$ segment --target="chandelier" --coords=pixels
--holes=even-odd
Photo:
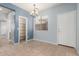
[[[36,4],[33,4],[34,9],[32,10],[31,15],[35,17],[39,15],[39,10],[37,6],[36,8]]]

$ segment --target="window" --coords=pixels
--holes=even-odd
[[[35,29],[38,31],[44,30],[48,30],[48,17],[47,16],[44,16],[36,18],[35,23]]]

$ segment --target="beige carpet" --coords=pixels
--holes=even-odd
[[[42,42],[33,40],[31,41],[27,42],[29,43],[22,42],[18,45],[7,44],[0,47],[0,55],[5,56],[76,56],[77,54],[75,49],[73,48],[66,47],[62,46],[54,45]]]

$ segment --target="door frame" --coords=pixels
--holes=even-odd
[[[27,32],[27,33],[24,34],[27,35],[25,41],[27,42],[28,36],[27,34],[28,34],[28,20],[27,17],[24,16],[19,16],[19,18],[18,18],[18,24],[19,24],[19,26],[18,26],[18,44],[20,44],[20,31],[19,30],[20,28],[19,27],[20,27],[20,23],[19,23],[20,18],[24,18],[26,22],[25,22],[25,26],[26,28],[25,28],[25,32]]]
[[[15,44],[14,39],[14,35],[12,41],[10,38],[10,33],[9,32],[11,31],[11,27],[8,32],[8,42],[10,39],[12,43]],[[13,20],[15,21],[15,14],[17,12],[13,11],[12,10],[14,19]],[[13,24],[14,26],[14,31],[15,29],[15,22]],[[11,22],[8,24],[11,25]],[[9,22],[10,21],[13,19],[10,20],[9,18]]]

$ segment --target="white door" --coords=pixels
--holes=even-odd
[[[67,45],[67,46],[76,47],[76,11],[72,11],[64,13],[58,15],[57,20],[57,36],[58,44]]]

